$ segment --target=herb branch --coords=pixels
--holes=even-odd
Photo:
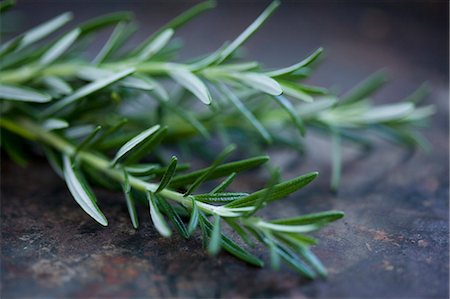
[[[270,144],[284,145],[303,151],[303,136],[311,130],[325,134],[332,139],[332,188],[337,188],[342,167],[341,144],[346,140],[366,147],[371,144],[366,132],[375,132],[403,145],[426,147],[426,143],[415,128],[422,126],[433,112],[433,106],[417,107],[417,102],[426,94],[425,86],[400,103],[376,106],[368,99],[387,81],[382,73],[375,74],[341,97],[321,87],[304,84],[303,80],[309,77],[323,50],[319,48],[304,59],[290,66],[274,70],[265,70],[260,63],[241,61],[238,50],[264,23],[280,4],[274,2],[234,40],[225,44],[216,51],[187,62],[175,61],[179,46],[174,38],[177,29],[201,13],[215,6],[212,0],[195,6],[163,26],[134,49],[127,50],[124,46],[136,28],[129,12],[115,13],[93,19],[68,30],[51,41],[47,38],[71,21],[72,13],[64,13],[0,45],[1,148],[17,163],[25,166],[28,156],[20,149],[29,143],[40,146],[56,173],[64,179],[73,197],[83,210],[101,225],[108,225],[107,218],[101,211],[89,184],[93,183],[114,190],[122,190],[133,227],[137,229],[139,225],[136,207],[147,205],[155,228],[164,237],[169,237],[174,229],[188,239],[199,227],[208,253],[214,256],[222,249],[252,265],[263,266],[263,261],[222,233],[224,224],[228,225],[250,248],[258,241],[269,249],[272,266],[277,269],[282,260],[308,279],[326,275],[325,268],[309,248],[317,243],[309,234],[344,216],[341,211],[329,211],[282,219],[266,220],[255,214],[274,201],[284,198],[310,183],[317,175],[316,171],[279,183],[280,172],[274,170],[268,187],[250,194],[226,191],[239,173],[266,163],[269,157],[260,155],[242,160],[225,162],[236,147],[229,143],[244,140],[248,152],[261,152],[261,148]],[[225,148],[208,167],[186,173],[187,168],[174,155],[167,164],[160,154],[160,150],[174,141],[176,147],[199,151],[197,135],[207,139],[218,136]],[[87,57],[83,45],[99,31],[111,26],[115,26],[109,38],[94,57]],[[209,192],[203,193],[205,182],[218,179],[222,181]],[[5,13],[14,1],[4,1],[0,6],[0,13]]]

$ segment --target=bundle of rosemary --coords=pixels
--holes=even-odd
[[[72,13],[64,13],[2,44],[0,50],[1,147],[17,164],[26,165],[25,146],[45,155],[53,168],[65,181],[71,194],[84,211],[100,224],[106,226],[107,222],[88,183],[123,191],[132,225],[138,229],[137,206],[148,205],[154,227],[162,236],[169,237],[174,229],[187,239],[199,228],[208,252],[214,256],[222,249],[252,265],[263,266],[261,260],[223,234],[222,225],[227,224],[250,248],[258,241],[268,247],[272,265],[277,268],[282,260],[307,278],[326,275],[326,270],[309,248],[317,242],[308,234],[344,216],[341,211],[329,211],[281,219],[266,220],[255,214],[272,202],[283,198],[307,185],[318,175],[315,171],[280,183],[278,171],[274,171],[267,187],[251,194],[227,191],[237,174],[268,162],[268,156],[257,156],[242,160],[225,162],[235,147],[244,141],[247,153],[260,151],[269,144],[278,144],[303,150],[302,138],[306,131],[313,130],[331,136],[333,149],[333,188],[338,185],[341,166],[340,146],[343,140],[366,146],[371,143],[366,133],[373,132],[405,145],[425,145],[422,137],[414,128],[423,124],[433,112],[432,106],[416,108],[416,103],[425,93],[424,87],[400,103],[374,107],[369,97],[387,81],[382,73],[375,74],[343,96],[336,95],[324,88],[304,84],[321,54],[321,48],[294,65],[274,70],[264,70],[257,61],[242,62],[238,50],[272,14],[279,4],[276,0],[247,28],[235,40],[226,43],[217,51],[186,62],[174,62],[180,45],[173,37],[177,29],[201,13],[213,7],[216,3],[209,1],[197,5],[169,22],[134,49],[123,47],[136,29],[129,12],[114,13],[82,23],[52,39],[47,38],[72,20]],[[211,140],[219,140],[225,148],[208,167],[191,171],[174,156],[168,162],[164,154],[171,150],[211,153]],[[96,34],[108,26],[115,26],[108,40],[93,58],[88,56],[85,48]],[[0,6],[2,14],[13,5],[13,1],[3,1]],[[215,180],[218,184],[208,191],[203,183]]]

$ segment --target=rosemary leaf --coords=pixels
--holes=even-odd
[[[126,22],[121,22],[116,25],[116,26],[108,40],[99,52],[92,62],[96,64],[102,63],[104,61],[114,53],[114,50],[121,46],[120,45],[119,43],[123,37],[127,27]]]
[[[314,101],[313,97],[306,92],[304,90],[302,87],[292,82],[287,81],[283,80],[278,80],[278,81],[282,88],[285,94],[300,100],[307,102],[312,102]]]
[[[51,76],[47,76],[42,79],[42,82],[52,90],[58,94],[59,95],[67,95],[71,93],[73,91],[70,85],[62,79],[58,77]]]
[[[51,101],[51,96],[47,94],[33,89],[28,87],[23,87],[15,86],[0,84],[0,99],[17,101],[30,102],[43,103]]]
[[[214,194],[223,192],[233,181],[236,176],[236,173],[232,173],[224,180],[210,192],[210,194]]]
[[[158,30],[151,36],[134,50],[133,54],[143,51],[141,50],[148,44],[162,32],[167,29],[171,28],[175,30],[188,22],[203,12],[212,8],[215,7],[216,3],[214,0],[208,0],[210,1],[205,1],[198,4],[189,9],[173,19],[165,25]]]
[[[157,231],[164,237],[168,237],[171,235],[171,231],[165,220],[163,216],[160,212],[157,206],[156,200],[156,196],[153,192],[147,191],[146,194],[150,209],[150,213],[152,221]]]
[[[323,265],[314,253],[308,248],[304,246],[298,246],[298,251],[300,255],[317,273],[323,277],[327,277],[327,272],[324,266]]]
[[[191,216],[188,224],[187,233],[188,237],[189,235],[190,237],[195,230],[198,224],[200,215],[199,209],[193,197],[191,201],[192,211]]]
[[[323,50],[324,49],[320,47],[309,56],[303,60],[298,63],[288,67],[269,72],[266,73],[267,76],[274,77],[283,77],[287,75],[290,75],[300,69],[310,65],[312,63],[317,60],[320,55],[322,54]]]
[[[102,128],[101,126],[97,126],[94,130],[92,130],[86,138],[76,147],[74,155],[75,156],[81,151],[88,147],[89,145],[94,139]]]
[[[46,130],[48,131],[62,129],[69,127],[69,123],[64,120],[60,119],[53,118],[49,118],[42,123],[42,127]]]
[[[128,12],[112,12],[114,13],[107,14],[87,21],[79,25],[78,27],[83,35],[93,32],[97,31],[100,29],[110,25],[122,22],[130,21],[132,17],[132,13]]]
[[[81,31],[80,29],[74,29],[65,35],[59,40],[51,47],[47,50],[41,58],[39,62],[42,65],[46,65],[51,63],[56,60],[75,42],[79,35],[80,35]]]
[[[47,117],[54,114],[69,105],[79,100],[112,84],[132,74],[136,70],[133,68],[129,68],[108,77],[101,79],[95,81],[82,87],[74,92],[74,93],[60,100],[51,106],[46,109],[42,114],[43,117]]]
[[[160,192],[161,191],[169,185],[176,171],[177,163],[177,159],[174,155],[171,159],[171,161],[160,182],[155,192],[156,193]]]
[[[205,104],[209,105],[211,102],[211,96],[206,86],[200,79],[187,69],[179,67],[175,67],[168,71],[169,74],[174,80],[194,94],[195,96]]]
[[[220,91],[221,89],[222,94],[227,95],[227,100],[228,98],[231,102],[238,110],[252,125],[254,127],[267,143],[271,143],[272,142],[272,138],[271,138],[269,133],[253,114],[250,112],[240,100],[229,88],[222,84],[222,85],[219,86]]]
[[[384,85],[387,81],[386,75],[381,71],[373,74],[368,78],[363,81],[346,93],[341,98],[344,103],[352,103],[364,99],[378,90]]]
[[[342,163],[341,142],[341,138],[339,132],[334,131],[332,134],[331,140],[332,139],[331,145],[332,155],[332,169],[331,188],[333,191],[337,191],[338,185],[339,187],[341,177],[342,169]]]
[[[220,63],[227,59],[231,55],[244,43],[257,31],[270,16],[281,3],[278,1],[273,1],[263,12],[252,24],[248,27],[232,42],[222,51],[221,56],[217,63]]]
[[[202,202],[211,203],[227,203],[248,196],[248,194],[246,193],[212,193],[214,194],[208,193],[210,194],[198,194],[194,196],[195,200]]]
[[[221,220],[220,216],[216,215],[214,217],[214,222],[208,246],[208,252],[209,254],[214,256],[215,255],[220,251],[221,239],[220,220]]]
[[[221,234],[221,244],[222,248],[231,254],[254,266],[262,267],[265,264],[261,260],[253,255],[243,248],[238,245],[230,239],[223,234]],[[200,215],[200,221],[205,227],[206,231],[209,236],[213,228],[211,223],[204,216]]]
[[[105,217],[98,207],[96,203],[96,198],[87,184],[81,176],[77,171],[73,169],[69,156],[63,155],[63,171],[65,180],[69,189],[71,193],[74,198],[84,211],[100,224],[104,226],[109,225]]]
[[[128,173],[124,169],[123,174],[124,172],[124,182],[122,186],[125,197],[127,207],[132,224],[135,229],[139,228],[139,223],[135,206],[135,204],[131,191],[131,187],[129,183]]]
[[[139,60],[142,61],[148,60],[150,58],[160,51],[164,46],[166,46],[169,41],[172,37],[174,33],[174,29],[168,28],[156,36],[142,51],[139,55]]]
[[[163,198],[159,196],[156,196],[158,204],[161,208],[162,211],[174,225],[177,230],[184,238],[188,238],[188,232],[181,218],[173,207]]]
[[[275,101],[285,110],[290,117],[302,136],[304,136],[306,132],[306,130],[303,122],[300,117],[295,110],[295,108],[289,100],[283,96],[277,96],[273,98],[275,99]]]
[[[66,12],[30,30],[24,34],[21,40],[19,48],[20,49],[32,44],[44,38],[63,26],[73,18],[72,13]]]
[[[214,179],[222,177],[230,174],[236,172],[240,172],[252,168],[256,167],[267,162],[270,159],[266,156],[258,156],[251,158],[227,163],[220,165],[209,175],[207,179]],[[204,173],[210,169],[209,167],[204,169],[195,171],[190,173],[177,176],[174,177],[170,184],[171,187],[177,187],[189,184],[191,182],[195,181],[196,178]]]
[[[289,218],[274,220],[269,221],[274,224],[293,225],[304,225],[318,223],[326,223],[335,221],[343,217],[344,213],[340,211],[326,211],[322,212],[304,215],[305,216],[300,216]]]
[[[274,185],[270,194],[266,200],[269,202],[282,198],[294,192],[308,184],[316,178],[318,174],[317,172],[312,172],[307,174],[306,174],[284,182]],[[238,200],[232,202],[226,205],[228,207],[232,207],[234,208],[239,207],[252,206],[257,202],[260,197],[264,197],[267,191],[267,188],[251,194],[248,196]]]
[[[159,129],[160,127],[159,125],[155,125],[137,135],[122,146],[117,152],[114,158],[111,163],[115,165],[126,158],[130,153],[133,150],[147,139]]]

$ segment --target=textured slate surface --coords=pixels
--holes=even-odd
[[[408,153],[392,145],[380,142],[373,154],[363,156],[352,150],[347,150],[342,187],[338,195],[328,193],[329,166],[328,143],[312,138],[308,141],[319,147],[303,160],[285,151],[275,152],[274,162],[284,166],[286,178],[313,170],[321,170],[322,176],[309,187],[267,212],[268,216],[280,216],[327,209],[338,209],[346,212],[346,219],[316,234],[321,240],[315,251],[329,269],[330,275],[326,281],[304,281],[287,267],[278,272],[249,267],[224,253],[214,260],[202,252],[200,239],[185,240],[179,237],[161,239],[152,227],[146,210],[140,212],[143,225],[137,232],[131,228],[122,195],[96,190],[101,206],[110,223],[106,229],[97,225],[77,207],[61,180],[51,172],[45,161],[37,158],[27,169],[23,169],[2,158],[1,179],[1,298],[89,298],[186,297],[371,298],[448,298],[448,233],[449,140],[448,123],[448,30],[441,23],[448,19],[447,3],[428,7],[417,4],[405,12],[399,4],[383,8],[367,5],[327,6],[287,3],[268,25],[266,33],[256,37],[249,45],[249,53],[271,65],[282,65],[290,63],[316,46],[323,45],[328,49],[328,58],[312,82],[331,85],[334,81],[345,89],[381,66],[388,66],[393,82],[379,97],[380,102],[398,99],[410,92],[424,80],[429,80],[435,89],[428,101],[438,106],[438,112],[426,134],[433,146],[432,154]],[[214,42],[233,37],[256,13],[262,5],[244,5],[237,11],[235,3],[205,16],[204,22],[196,23],[180,34],[198,43],[188,43],[187,55],[214,48]],[[140,19],[156,28],[157,20],[166,19],[176,11],[162,3],[159,11],[142,8],[143,3],[132,4]],[[71,4],[52,5],[49,13],[25,0],[22,9],[27,17],[33,9],[42,18],[51,12],[55,14]],[[110,5],[94,5],[83,16],[109,11],[120,4]],[[289,51],[277,60],[271,40],[279,41],[279,50]],[[246,176],[239,186],[248,189],[255,183],[252,176]],[[208,40],[204,38],[213,30],[221,34]],[[383,23],[388,26],[380,32],[372,29]],[[287,43],[288,36],[295,35],[300,39]],[[257,254],[267,258],[265,253],[257,249]],[[227,28],[230,18],[236,22]],[[81,13],[81,8],[68,7]],[[32,25],[35,18],[27,21]]]

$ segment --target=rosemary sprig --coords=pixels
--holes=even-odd
[[[344,215],[338,210],[284,219],[265,220],[254,214],[273,201],[281,199],[307,185],[318,175],[314,172],[278,183],[278,173],[274,172],[272,181],[266,188],[250,194],[225,191],[239,173],[267,162],[269,157],[259,156],[243,160],[223,163],[234,148],[228,145],[209,167],[183,174],[186,169],[174,156],[168,164],[158,155],[158,149],[174,139],[181,148],[202,149],[191,145],[194,136],[220,136],[226,145],[244,136],[247,148],[257,148],[271,143],[290,145],[302,151],[301,137],[311,129],[331,135],[333,147],[333,188],[338,186],[341,167],[340,146],[345,139],[367,146],[366,131],[375,131],[404,145],[423,145],[423,139],[413,128],[424,123],[433,112],[433,107],[415,107],[419,93],[403,102],[384,106],[374,106],[368,98],[386,81],[383,75],[376,74],[341,97],[323,88],[302,83],[310,74],[322,52],[321,47],[300,62],[275,70],[265,70],[257,61],[241,62],[235,53],[262,25],[280,4],[274,1],[256,20],[235,39],[214,52],[187,62],[175,62],[177,44],[171,40],[177,29],[196,16],[215,5],[214,1],[207,1],[192,8],[169,22],[134,49],[126,50],[122,48],[135,28],[130,13],[114,13],[85,22],[49,41],[47,37],[68,23],[73,16],[69,13],[63,14],[2,44],[0,48],[0,83],[2,148],[19,164],[24,165],[27,159],[19,149],[21,144],[31,142],[41,146],[51,165],[66,182],[74,198],[84,211],[102,225],[108,225],[107,218],[100,210],[89,183],[95,183],[110,189],[123,191],[132,225],[138,229],[137,204],[148,205],[153,224],[162,236],[170,236],[174,227],[186,239],[200,227],[207,251],[214,256],[221,248],[252,265],[263,266],[261,260],[223,234],[222,227],[226,223],[251,247],[257,240],[269,248],[272,265],[277,268],[281,259],[307,278],[326,275],[325,269],[309,248],[317,242],[306,234],[319,229]],[[111,25],[115,27],[110,37],[94,58],[88,59],[80,46],[86,38]],[[223,179],[210,193],[196,193],[206,180]],[[166,82],[175,83],[180,89],[168,91]],[[11,1],[1,6],[1,14],[11,5]],[[147,163],[149,157],[163,163]]]

